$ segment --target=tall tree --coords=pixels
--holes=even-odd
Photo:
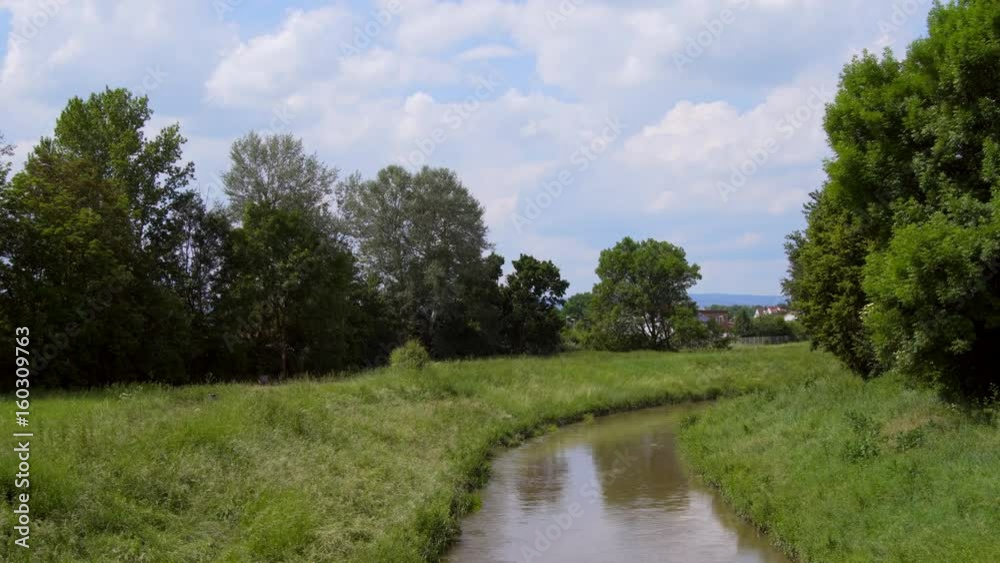
[[[144,132],[151,114],[145,97],[136,97],[125,90],[107,90],[84,99],[73,98],[59,117],[53,139],[43,139],[29,156],[27,165],[4,190],[0,226],[4,232],[0,240],[0,275],[9,291],[4,294],[4,309],[16,312],[11,318],[30,320],[43,338],[35,340],[41,351],[39,361],[49,370],[42,382],[87,385],[125,380],[186,381],[185,359],[189,343],[190,314],[174,287],[180,271],[178,246],[183,239],[179,218],[194,202],[184,188],[194,172],[191,165],[180,162],[183,140],[176,125],[167,127],[150,140]]]
[[[849,368],[865,377],[871,377],[879,373],[878,363],[868,335],[863,324],[862,312],[868,300],[862,287],[863,271],[868,243],[860,217],[841,204],[831,192],[812,193],[812,202],[806,206],[808,226],[805,231],[791,235],[786,244],[789,261],[789,276],[783,283],[783,292],[791,297],[793,308],[800,312],[800,319],[816,345],[833,353]]]
[[[338,186],[337,199],[347,230],[356,242],[359,258],[365,270],[376,278],[385,292],[392,309],[399,313],[404,332],[400,339],[417,335],[439,358],[459,352],[450,335],[480,330],[467,311],[468,294],[498,272],[496,265],[483,257],[492,246],[487,242],[482,207],[451,171],[426,167],[415,175],[396,165],[381,170],[375,179],[364,182],[357,174]]]
[[[261,136],[255,132],[251,132],[233,143],[230,153],[231,161],[229,170],[223,173],[222,178],[234,218],[241,219],[243,210],[250,205],[278,209],[296,209],[324,215],[338,175],[338,171],[325,165],[315,154],[308,154],[301,139],[289,134],[274,134]]]
[[[358,363],[353,336],[359,314],[355,300],[356,282],[353,260],[343,248],[303,210],[278,209],[249,203],[245,208],[241,227],[234,231],[232,304],[234,324],[226,335],[230,347],[249,351],[256,356],[256,364],[249,367],[259,373],[286,375],[307,369],[338,368]]]
[[[377,300],[360,281],[353,257],[341,239],[327,204],[337,170],[327,167],[317,156],[307,154],[301,140],[284,134],[261,137],[253,132],[233,143],[231,167],[223,176],[230,199],[228,214],[239,224],[232,233],[232,255],[228,274],[232,289],[222,306],[227,349],[255,359],[244,369],[266,374],[276,373],[283,377],[299,371],[336,369],[361,365],[372,351],[371,344],[378,339],[378,320],[371,316],[383,314]]]
[[[558,268],[550,261],[540,261],[532,256],[523,255],[513,262],[514,272],[509,276],[503,289],[505,306],[503,321],[503,334],[511,352],[518,354],[528,353],[543,354],[558,351],[561,339],[560,334],[565,324],[558,308],[565,304],[564,296],[569,286],[568,282],[562,279]]]
[[[566,301],[562,309],[567,325],[586,329],[591,319],[591,314],[593,294],[588,292],[571,295]]]
[[[744,337],[751,336],[753,331],[753,318],[748,307],[739,307],[736,312],[733,324],[733,331],[737,336]]]
[[[868,53],[854,59],[844,70],[837,96],[828,109],[825,126],[835,155],[826,166],[829,180],[808,211],[809,225],[805,233],[793,235],[789,247],[792,266],[788,288],[816,342],[838,354],[848,365],[866,375],[893,368],[943,385],[950,393],[972,396],[988,393],[998,382],[995,366],[1000,359],[995,343],[1000,339],[1000,283],[996,274],[1000,260],[997,203],[1000,190],[1000,116],[995,102],[1000,95],[1000,27],[1000,5],[991,0],[963,0],[933,6],[928,21],[929,37],[913,42],[905,59],[897,61],[889,51],[881,59]]]
[[[684,250],[667,242],[650,239],[640,242],[626,237],[614,247],[601,253],[597,271],[600,281],[595,287],[593,304],[597,325],[599,346],[615,349],[635,349],[676,350],[679,346],[676,320],[691,316],[696,307],[687,292],[701,279],[699,266],[688,263]]]

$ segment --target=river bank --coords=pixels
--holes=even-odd
[[[680,437],[684,458],[719,492],[738,513],[767,532],[790,555],[804,561],[852,562],[857,561],[951,561],[993,563],[1000,560],[1000,429],[941,401],[932,391],[907,387],[901,380],[889,377],[868,382],[845,374],[831,374],[801,384],[722,401],[687,421]]]
[[[651,406],[736,395],[792,385],[842,372],[832,357],[795,345],[699,353],[577,353],[549,358],[512,358],[435,364],[422,371],[379,370],[348,380],[302,381],[278,386],[222,385],[175,388],[127,387],[94,392],[40,395],[33,403],[36,436],[32,446],[32,560],[171,561],[417,561],[438,559],[458,534],[460,517],[478,505],[475,490],[487,482],[491,455],[528,437],[583,418]],[[10,562],[28,559],[12,547],[13,512],[7,500],[0,502],[1,558]],[[0,470],[13,476],[17,462],[8,448],[0,458]],[[4,500],[10,498],[12,480],[0,480]]]

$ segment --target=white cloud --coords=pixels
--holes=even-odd
[[[335,63],[341,41],[350,34],[350,14],[339,7],[325,7],[307,12],[299,10],[290,13],[277,32],[258,36],[240,44],[223,58],[206,83],[207,96],[211,99],[226,104],[244,104],[272,98],[291,91],[309,77],[307,73]]]
[[[497,59],[515,57],[520,53],[517,50],[505,45],[495,44],[483,45],[469,49],[459,54],[456,59],[463,62],[476,61],[481,61]]]
[[[180,121],[203,185],[225,166],[229,142],[247,130],[281,127],[300,136],[330,164],[369,174],[411,152],[440,128],[445,134],[426,158],[430,165],[452,167],[484,205],[492,234],[509,259],[524,251],[555,260],[579,290],[589,288],[598,252],[626,234],[652,236],[665,230],[692,249],[706,238],[705,224],[726,225],[723,241],[701,245],[714,261],[706,263],[706,285],[722,291],[745,276],[758,292],[772,292],[783,267],[780,237],[757,221],[788,231],[799,227],[799,207],[823,179],[820,160],[828,153],[817,110],[786,136],[786,129],[815,86],[835,84],[838,71],[853,49],[873,46],[881,34],[878,19],[891,15],[893,6],[860,0],[628,0],[589,0],[555,25],[548,16],[563,0],[407,0],[401,12],[358,48],[355,33],[371,20],[372,9],[341,1],[310,10],[290,10],[268,21],[244,4],[220,19],[206,0],[73,0],[27,43],[9,40],[0,71],[0,122],[22,156],[40,135],[47,134],[66,99],[118,84],[137,90],[151,69],[166,76],[151,94],[153,106]],[[563,170],[573,169],[572,154],[602,129],[607,118],[621,118],[627,131],[522,233],[512,228],[511,216]],[[724,8],[743,2],[747,5],[684,70],[673,61]],[[758,145],[772,137],[782,146],[726,200],[718,189]],[[453,127],[455,113],[478,88],[470,69],[482,72],[499,68],[510,74]],[[13,30],[40,8],[37,0],[0,0],[0,9],[10,13]],[[742,253],[769,257],[734,263],[721,255]],[[897,46],[913,36],[910,28],[892,34]]]

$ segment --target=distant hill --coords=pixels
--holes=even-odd
[[[704,308],[714,305],[733,306],[775,306],[786,302],[788,298],[781,296],[762,296],[730,294],[691,294],[691,298],[696,301],[699,307]]]

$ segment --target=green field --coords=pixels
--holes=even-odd
[[[894,397],[899,385],[885,381],[867,393],[828,356],[796,345],[707,353],[576,353],[545,359],[498,359],[434,364],[421,372],[379,370],[354,379],[297,382],[279,386],[221,385],[178,388],[132,387],[39,397],[33,404],[31,553],[34,561],[417,561],[437,558],[457,532],[458,517],[477,503],[471,490],[487,478],[489,453],[525,437],[594,414],[674,402],[750,394],[747,399],[726,400],[687,429],[685,439],[693,459],[739,508],[811,558],[864,560],[881,553],[913,560],[967,546],[970,561],[997,552],[998,540],[988,538],[987,525],[996,524],[998,484],[1000,432],[965,422],[921,391]],[[840,450],[852,437],[843,413],[852,407],[887,422],[882,455],[859,465],[840,460]],[[7,502],[0,503],[4,560],[22,560],[24,551],[11,547],[13,453],[5,447],[0,484]],[[894,453],[899,432],[926,427],[925,437],[905,453]]]
[[[897,379],[885,378],[868,382],[843,374],[835,374],[775,393],[767,391],[721,402],[690,423],[680,436],[684,455],[710,483],[718,487],[731,506],[769,533],[790,554],[803,561],[972,562],[994,563],[1000,560],[1000,428],[977,422],[926,390],[910,389]]]

